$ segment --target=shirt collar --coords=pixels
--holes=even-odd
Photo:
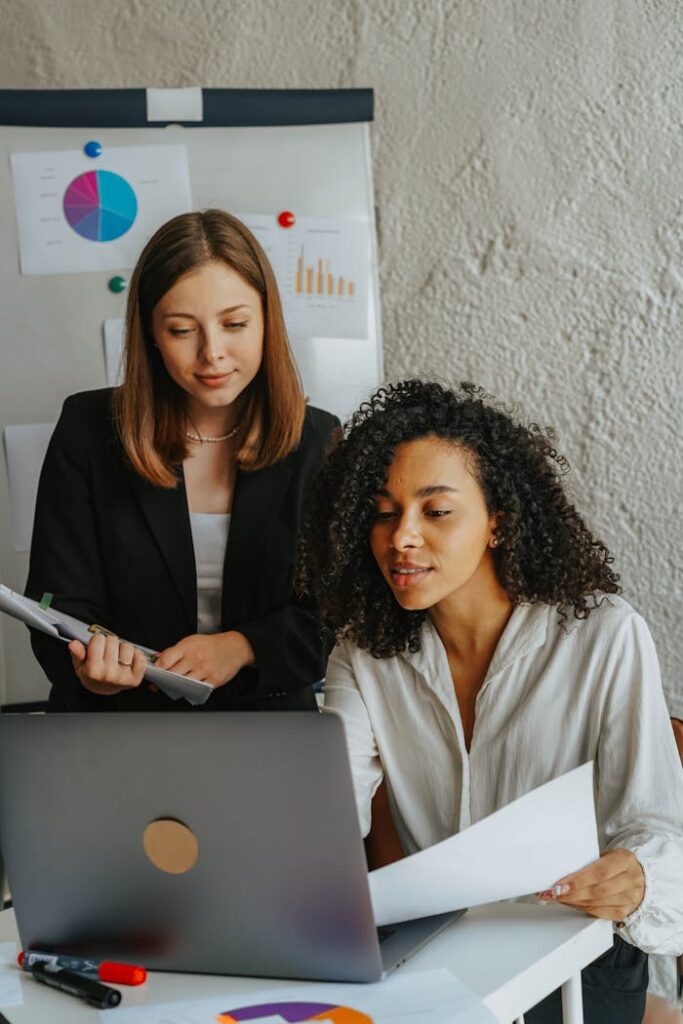
[[[523,603],[515,607],[495,650],[485,678],[485,683],[517,661],[546,642],[551,615],[557,612],[553,606],[542,603]]]
[[[557,614],[555,607],[544,603],[525,603],[515,606],[496,648],[485,678],[484,684],[524,656],[545,643],[552,614]],[[445,650],[436,630],[430,619],[426,618],[421,631],[421,649],[415,653],[405,652],[401,655],[415,670],[433,685],[443,669]]]

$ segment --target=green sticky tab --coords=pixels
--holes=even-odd
[[[49,592],[44,592],[39,604],[41,609],[46,610],[50,607],[51,602],[53,598],[53,594]]]

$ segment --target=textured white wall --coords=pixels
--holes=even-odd
[[[574,471],[574,491],[590,522],[614,551],[627,596],[651,622],[663,665],[665,683],[683,716],[681,484],[683,224],[681,111],[683,107],[683,8],[676,0],[312,0],[306,3],[289,0],[0,0],[0,87],[107,87],[204,85],[210,87],[375,87],[377,114],[373,135],[381,253],[381,280],[387,376],[434,373],[477,381],[505,400],[518,400],[538,421],[555,424]]]

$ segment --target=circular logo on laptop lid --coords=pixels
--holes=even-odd
[[[143,846],[147,857],[154,867],[161,871],[171,874],[184,874],[193,868],[199,858],[199,845],[196,836],[188,826],[176,819],[168,818],[161,818],[153,821],[145,828],[143,835]]]

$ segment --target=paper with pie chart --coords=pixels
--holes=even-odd
[[[408,1020],[412,1024],[495,1024],[495,1019],[477,995],[445,969],[432,969],[393,974],[384,981],[374,984],[299,983],[275,990],[266,988],[194,1001],[136,1006],[103,1011],[99,1016],[103,1024],[199,1024],[322,1024],[403,1024]]]
[[[100,157],[92,160],[79,150],[12,154],[11,161],[22,273],[32,275],[123,269],[133,266],[145,242],[159,226],[175,215],[192,209],[187,150],[184,145],[149,146],[104,148]]]

